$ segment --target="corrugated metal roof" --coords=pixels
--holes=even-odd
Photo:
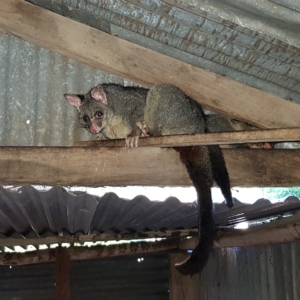
[[[173,197],[167,199],[163,202],[151,201],[144,196],[138,196],[131,200],[123,200],[113,193],[105,194],[102,198],[87,194],[74,195],[59,187],[55,187],[46,192],[37,190],[30,186],[25,186],[17,191],[10,191],[0,187],[0,231],[1,245],[5,247],[5,238],[16,238],[15,245],[18,245],[18,240],[48,237],[53,236],[64,236],[88,234],[95,234],[104,239],[111,238],[110,233],[114,234],[115,239],[122,239],[126,235],[130,237],[135,234],[143,234],[145,238],[148,232],[160,232],[160,237],[167,237],[171,235],[165,231],[178,232],[182,229],[188,229],[197,228],[198,211],[195,203],[182,203],[177,199]],[[259,200],[251,205],[244,204],[236,200],[234,208],[228,209],[224,203],[215,205],[215,221],[217,226],[231,226],[237,223],[249,220],[255,220],[297,211],[300,207],[300,200],[295,197],[288,197],[285,202],[273,204],[268,200]],[[190,233],[186,231],[186,236]]]
[[[300,43],[297,29],[300,25],[299,12],[299,0],[274,0],[266,1],[262,0],[258,1],[246,0],[212,0],[208,1],[204,0],[164,0],[169,3],[187,10],[191,10],[195,12],[204,12],[216,19],[223,20],[223,22],[232,22],[236,24],[247,32],[247,28],[257,32],[286,42],[297,47],[300,47]]]
[[[129,0],[131,1],[119,0],[104,1],[74,0],[50,1],[33,0],[32,2],[63,15],[118,36],[122,38],[194,65],[241,82],[247,85],[278,95],[283,98],[299,102],[300,84],[299,66],[300,60],[300,49],[261,33],[256,32],[220,18],[204,11],[183,8],[175,3],[169,4],[163,1]]]
[[[101,82],[112,82],[127,85],[131,83],[112,75],[107,74],[54,53],[35,46],[11,35],[0,33],[0,112],[0,146],[72,146],[74,140],[84,140],[91,139],[91,135],[85,130],[76,127],[76,111],[70,108],[64,99],[63,94],[72,90],[85,94],[87,89]]]

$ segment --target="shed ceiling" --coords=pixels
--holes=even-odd
[[[129,41],[196,66],[227,77],[264,91],[275,94],[285,99],[300,103],[300,69],[300,44],[297,31],[300,20],[296,1],[291,0],[285,4],[268,1],[252,1],[248,0],[236,1],[229,0],[223,1],[178,1],[115,0],[109,1],[93,0],[71,0],[51,1],[33,0],[32,2],[65,16],[120,37]]]

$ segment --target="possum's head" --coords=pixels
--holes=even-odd
[[[111,113],[110,109],[107,105],[107,100],[105,92],[103,90],[102,86],[98,85],[91,90],[88,94],[84,95],[64,94],[65,98],[69,104],[77,108],[79,113],[78,118],[80,125],[85,128],[92,133],[97,134],[104,128]]]

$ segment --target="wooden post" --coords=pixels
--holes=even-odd
[[[199,274],[196,274],[191,277],[191,276],[182,275],[175,267],[175,263],[181,262],[187,257],[187,253],[170,253],[168,257],[169,257],[169,265],[170,273],[169,277],[170,295],[170,300],[200,300],[200,281]]]
[[[70,299],[69,277],[69,264],[70,258],[69,253],[67,248],[56,248],[55,262],[56,266],[56,295],[55,299],[58,300],[66,300]]]

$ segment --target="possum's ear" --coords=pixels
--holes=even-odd
[[[82,100],[81,99],[78,95],[70,94],[64,94],[65,99],[66,99],[69,104],[78,108],[78,109],[80,108],[82,104]]]
[[[98,85],[92,89],[91,92],[91,96],[94,100],[102,102],[103,104],[107,104],[107,100],[106,95],[101,85]]]

